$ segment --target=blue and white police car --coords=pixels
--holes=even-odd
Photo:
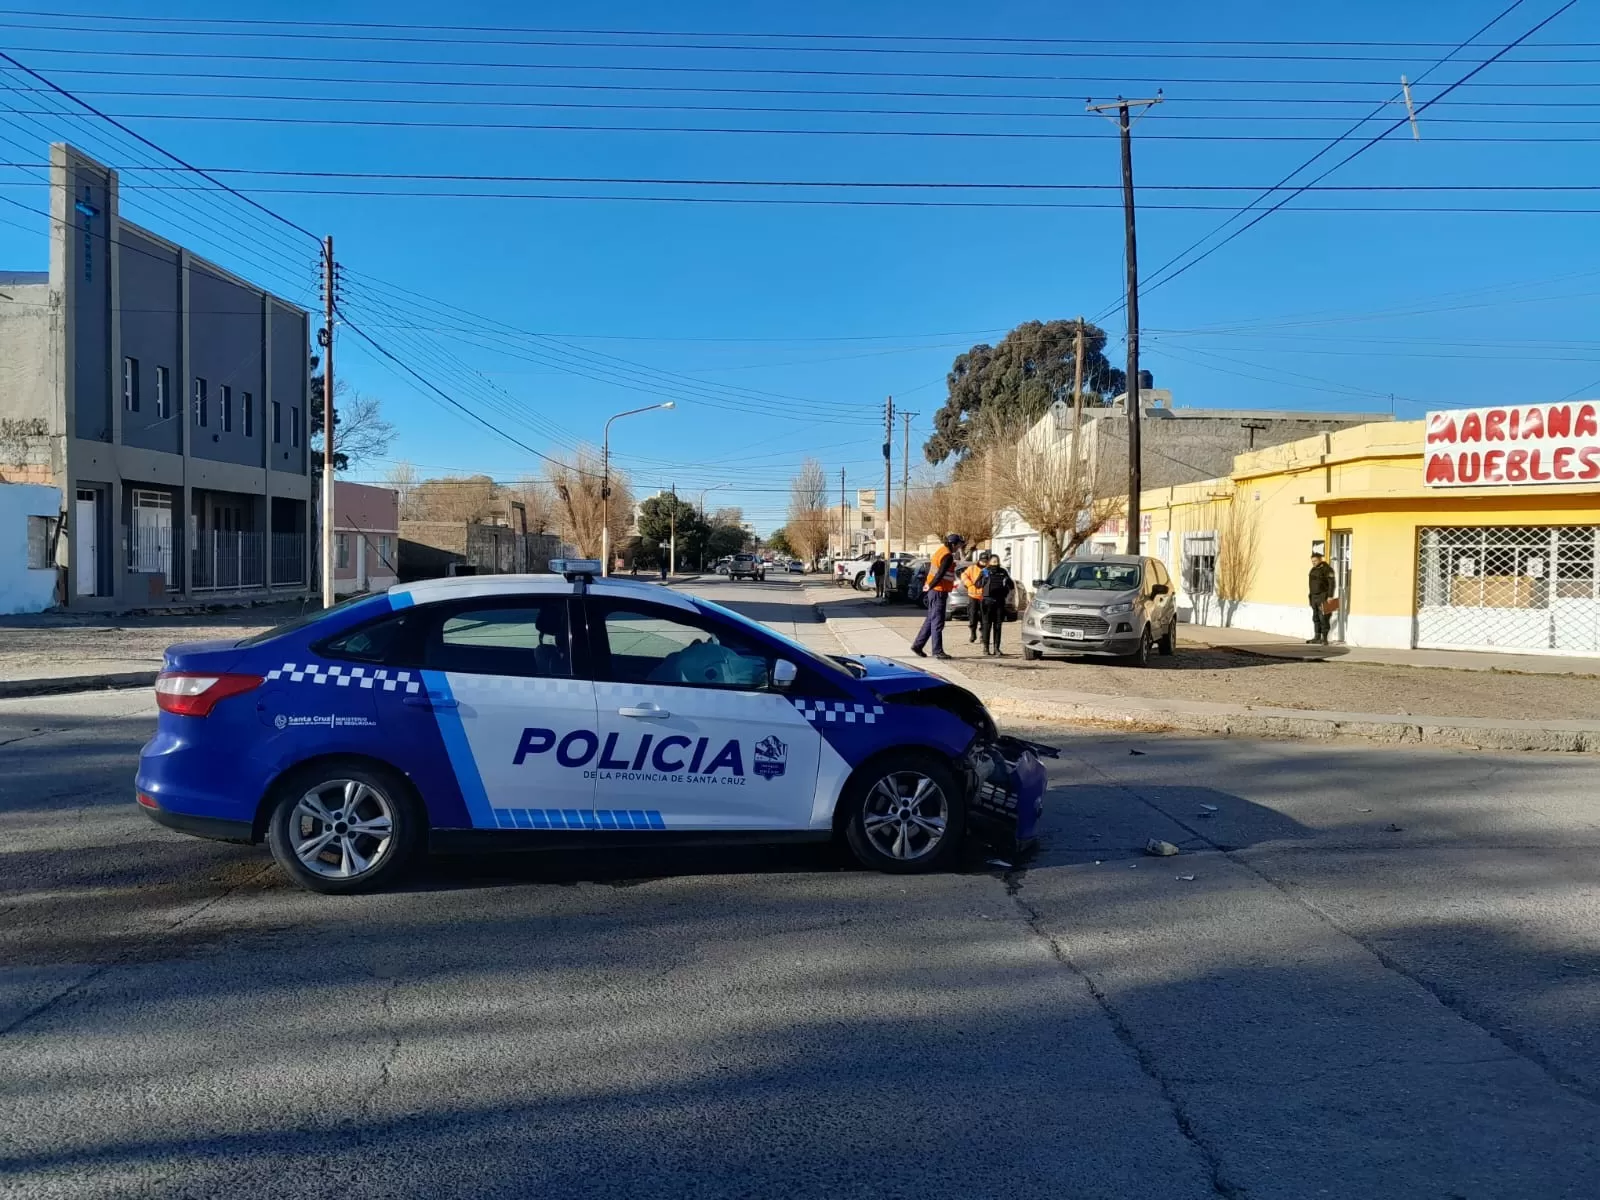
[[[978,698],[938,677],[886,659],[827,657],[715,603],[650,584],[596,577],[598,562],[568,560],[548,575],[464,577],[401,585],[243,640],[175,645],[156,683],[159,726],[139,757],[136,800],[155,821],[187,833],[243,843],[265,842],[293,880],[320,893],[356,892],[391,884],[422,851],[842,838],[863,863],[891,872],[923,872],[948,866],[969,836],[1018,852],[1033,839],[1046,777],[1036,755],[1054,750],[1001,736]]]

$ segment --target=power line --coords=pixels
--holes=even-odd
[[[325,41],[411,45],[520,46],[590,50],[662,51],[675,50],[753,53],[899,55],[925,56],[936,55],[1043,58],[1178,59],[1217,61],[1393,62],[1393,55],[1242,53],[1201,52],[1179,42],[1180,50],[1108,50],[982,49],[970,42],[957,48],[930,49],[902,46],[832,44],[821,46],[708,42],[607,42],[575,41],[574,37],[608,36],[693,37],[727,37],[739,35],[664,33],[630,35],[483,27],[476,31],[494,35],[490,38],[464,38],[445,35],[463,30],[448,26],[407,26],[371,23],[297,22],[290,28],[267,32],[242,32],[197,28],[185,18],[168,18],[168,24],[186,23],[187,28],[134,28],[108,29],[94,25],[57,25],[0,20],[0,27],[27,31],[143,37],[198,37]],[[1590,63],[1597,59],[1538,59],[1529,61],[1543,63]],[[331,28],[362,29],[360,33],[320,32]],[[543,38],[520,38],[507,35],[542,32]],[[401,36],[400,30],[412,34],[425,31],[425,36]],[[756,39],[776,37],[758,34],[746,36]],[[1307,49],[1317,46],[1313,43],[1297,47]],[[1264,51],[1272,46],[1255,46]]]
[[[342,65],[382,65],[412,67],[461,67],[477,70],[531,70],[669,74],[708,74],[788,77],[928,79],[1063,83],[1197,83],[1210,82],[1236,85],[1339,86],[1393,87],[1388,78],[1352,79],[1223,79],[1147,78],[1127,75],[1101,76],[1007,73],[914,71],[881,71],[733,66],[726,67],[656,64],[509,62],[486,62],[469,59],[437,59],[362,57],[341,55],[336,58],[309,58],[302,54],[273,54],[202,51],[139,50],[141,59],[212,60],[295,63],[320,62]],[[48,46],[16,47],[30,54],[69,55],[79,57],[124,57],[128,51]],[[1555,82],[1540,80],[1533,84],[1486,84],[1478,86],[1517,87],[1595,86],[1590,82]],[[1528,62],[1520,65],[1545,66],[1544,62]]]
[[[115,127],[147,147],[169,158],[181,166],[212,183],[275,220],[311,239],[320,243],[321,239],[312,232],[192,165],[182,158],[133,130],[114,117],[107,114],[19,61],[4,50],[0,50],[0,58],[65,99],[79,105],[95,116]]]

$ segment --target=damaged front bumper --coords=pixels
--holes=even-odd
[[[968,800],[967,819],[971,834],[999,853],[1015,858],[1035,849],[1043,797],[1048,785],[1046,771],[1039,759],[1059,757],[1057,748],[1001,734],[991,740],[976,740],[963,761]]]

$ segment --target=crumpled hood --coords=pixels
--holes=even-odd
[[[946,685],[948,681],[928,671],[881,656],[848,655],[850,660],[861,665],[867,671],[863,679],[882,695],[891,695],[925,688]]]

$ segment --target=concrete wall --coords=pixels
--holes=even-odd
[[[182,297],[179,255],[168,247],[123,227],[119,232],[119,292],[123,299],[120,309],[122,357],[134,359],[138,365],[138,412],[123,411],[121,419],[121,444],[174,454],[182,453],[182,429],[180,423],[186,411],[182,358]],[[166,373],[168,414],[163,418],[157,406],[157,372],[164,368]],[[119,380],[118,404],[123,404]]]
[[[310,349],[308,320],[304,314],[273,304],[271,317],[272,369],[270,400],[278,401],[282,412],[280,438],[268,444],[271,466],[275,471],[306,475],[309,421],[307,417],[307,368]],[[293,409],[300,410],[302,423],[301,446],[293,446],[291,434]],[[264,427],[270,440],[271,408],[270,403],[265,406]]]
[[[261,408],[265,390],[265,371],[262,296],[197,265],[189,272],[190,380],[205,382],[207,401],[204,425],[199,424],[191,381],[189,415],[192,452],[194,457],[260,467],[264,462]],[[255,412],[248,435],[243,409],[247,397]],[[231,430],[225,427],[225,399],[231,412]]]
[[[61,490],[52,486],[28,484],[0,484],[0,615],[41,612],[53,605],[58,575],[56,568],[31,568],[29,562],[29,517],[59,518]]]
[[[56,340],[60,327],[60,315],[48,283],[18,284],[0,285],[0,315],[0,478],[13,482],[50,482],[56,479],[64,457],[63,419],[59,399],[60,374]]]

